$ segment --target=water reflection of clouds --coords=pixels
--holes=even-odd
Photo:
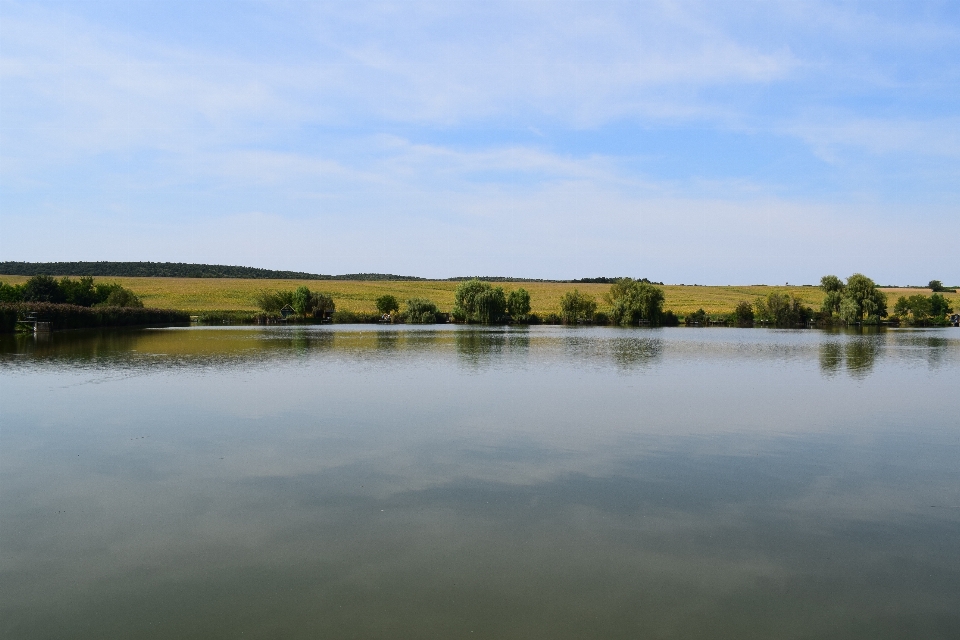
[[[175,481],[156,482],[144,476],[102,474],[60,477],[75,487],[66,500],[41,506],[77,509],[69,518],[69,536],[44,513],[34,515],[34,526],[46,526],[46,573],[29,573],[31,600],[18,596],[16,615],[37,625],[76,623],[81,612],[109,610],[130,626],[136,623],[123,611],[151,611],[151,600],[171,601],[170,587],[204,602],[213,591],[296,636],[323,616],[325,632],[356,623],[343,618],[342,606],[380,628],[422,630],[425,621],[446,632],[467,618],[490,632],[520,629],[546,607],[558,607],[546,624],[554,638],[583,637],[578,621],[585,605],[604,619],[609,638],[668,628],[697,636],[740,631],[744,614],[759,637],[769,637],[788,615],[802,622],[816,608],[816,624],[828,630],[845,623],[848,608],[870,602],[890,620],[909,625],[914,618],[896,613],[922,609],[925,621],[943,628],[956,620],[960,550],[942,542],[956,532],[957,518],[917,519],[918,509],[895,502],[872,501],[870,511],[848,509],[864,493],[882,495],[886,482],[904,483],[904,493],[922,491],[917,478],[881,477],[882,467],[864,463],[863,447],[852,441],[833,441],[825,458],[823,442],[780,438],[762,457],[702,455],[676,443],[652,456],[626,450],[604,473],[569,471],[523,482],[471,475],[469,468],[441,471],[433,481],[410,485],[382,468],[379,460],[303,473],[232,477],[194,467]],[[18,553],[8,557],[16,568],[32,564],[28,526],[6,540]],[[522,448],[499,452],[518,463],[536,464],[539,453]],[[949,465],[928,470],[927,484],[949,482]],[[77,607],[43,620],[43,612],[68,599]],[[824,468],[845,470],[823,485]],[[483,465],[499,456],[491,450],[474,462]],[[213,624],[215,614],[192,623]],[[307,587],[310,603],[298,601]]]
[[[419,637],[425,620],[449,638],[468,619],[493,638],[549,617],[551,637],[587,637],[598,627],[581,627],[584,607],[604,620],[606,637],[656,636],[665,628],[692,637],[739,634],[746,618],[760,637],[774,637],[786,618],[807,625],[814,609],[825,638],[848,618],[844,611],[876,611],[927,638],[929,629],[955,628],[960,590],[960,548],[945,543],[960,532],[960,512],[929,506],[958,504],[955,411],[939,402],[953,387],[925,367],[935,350],[940,367],[956,366],[957,341],[944,333],[835,334],[808,332],[694,330],[399,328],[363,328],[187,330],[56,337],[4,360],[2,478],[5,572],[0,620],[18,620],[55,638],[94,620],[107,620],[137,637],[143,619],[163,620],[173,636],[220,635],[269,620],[272,635],[302,635],[323,619],[315,635],[355,635],[358,618],[377,629]],[[208,603],[212,592],[243,614],[228,617]],[[91,366],[104,375],[99,385],[65,386],[88,377]],[[867,375],[884,362],[901,365],[893,375]]]

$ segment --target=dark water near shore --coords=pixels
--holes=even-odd
[[[866,333],[717,329],[495,329],[335,327],[169,329],[0,338],[0,638],[960,638],[960,329]]]

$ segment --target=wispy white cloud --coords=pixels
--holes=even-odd
[[[183,40],[174,26],[131,26],[85,10],[93,5],[0,5],[0,213],[6,230],[0,248],[11,259],[100,258],[217,260],[321,271],[384,270],[440,276],[494,270],[534,276],[639,273],[690,281],[748,280],[730,255],[752,255],[742,268],[780,274],[839,253],[887,269],[873,257],[895,250],[888,238],[907,238],[916,215],[957,230],[946,216],[900,205],[863,209],[884,200],[884,182],[916,175],[906,195],[938,192],[940,204],[956,203],[960,122],[956,117],[960,71],[957,22],[910,14],[908,5],[683,2],[353,3],[235,6],[235,10],[267,13],[278,32],[249,26],[228,42]],[[790,167],[777,176],[761,175],[742,159],[763,139],[759,157],[773,157]],[[65,230],[46,244],[21,239],[37,219]],[[709,150],[711,136],[742,143],[747,151]],[[833,192],[808,190],[817,170],[833,178]],[[635,134],[639,131],[667,132],[656,144]],[[865,233],[885,250],[858,249]],[[701,162],[710,152],[721,156],[712,164]],[[201,240],[226,225],[216,241]],[[720,275],[697,271],[712,263]]]

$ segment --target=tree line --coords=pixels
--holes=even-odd
[[[84,276],[74,280],[68,277],[64,277],[58,280],[48,275],[35,275],[21,285],[11,285],[0,281],[0,302],[14,303],[25,302],[39,302],[57,304],[66,304],[84,307],[121,307],[142,308],[143,304],[139,297],[131,291],[116,283],[95,282],[92,276]]]
[[[522,287],[508,291],[487,281],[475,278],[459,283],[454,292],[454,306],[449,313],[441,312],[434,301],[423,297],[410,298],[403,303],[390,293],[376,299],[377,315],[348,311],[337,311],[331,296],[310,291],[305,285],[294,291],[261,291],[256,297],[256,303],[263,313],[276,317],[285,306],[303,320],[323,318],[336,322],[380,322],[430,324],[452,320],[459,323],[492,324],[615,324],[625,326],[649,325],[654,326],[675,326],[679,322],[675,313],[663,310],[664,291],[647,280],[616,279],[602,299],[610,309],[599,311],[596,299],[575,289],[564,294],[560,304],[560,313],[541,317],[531,312],[531,295]]]
[[[29,262],[5,261],[0,263],[0,274],[29,276],[38,275],[67,276],[124,277],[227,278],[260,279],[386,281],[426,280],[423,278],[391,274],[369,273],[334,275],[313,274],[304,272],[266,269],[240,266],[162,262],[123,262],[109,261],[87,262]]]
[[[731,313],[709,315],[702,309],[684,316],[686,324],[701,326],[711,324],[746,327],[758,324],[777,327],[820,326],[878,325],[887,317],[893,322],[910,326],[945,326],[949,323],[948,314],[954,313],[947,299],[939,293],[926,296],[919,294],[908,297],[900,296],[893,309],[893,315],[889,314],[887,297],[871,278],[856,272],[845,280],[833,275],[822,276],[819,288],[824,295],[820,310],[815,310],[787,292],[773,291],[766,296],[759,297],[753,302],[741,301]],[[944,288],[940,281],[933,280],[928,286],[935,292],[955,290]]]

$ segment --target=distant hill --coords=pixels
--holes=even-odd
[[[418,277],[371,273],[332,275],[313,274],[302,272],[274,270],[237,266],[161,262],[24,262],[6,261],[0,263],[0,274],[31,276],[40,274],[54,276],[141,277],[231,278],[260,279],[346,280],[425,280]]]
[[[427,278],[391,274],[367,273],[328,275],[237,266],[162,262],[115,262],[109,261],[87,262],[28,262],[4,261],[0,264],[0,274],[26,276],[42,275],[57,276],[218,278],[368,281],[423,281]],[[489,282],[543,282],[612,284],[617,281],[618,277],[602,277],[567,280],[558,280],[497,276],[463,276],[444,279],[448,281],[463,281],[475,278]]]
[[[568,280],[537,279],[517,277],[493,276],[463,276],[461,277],[446,278],[447,281],[464,281],[472,279],[476,279],[487,282],[543,282],[566,283],[578,284],[582,283],[603,284],[613,284],[621,277],[599,277]],[[663,285],[663,282],[652,282],[645,278],[640,278],[641,281],[659,285]]]

